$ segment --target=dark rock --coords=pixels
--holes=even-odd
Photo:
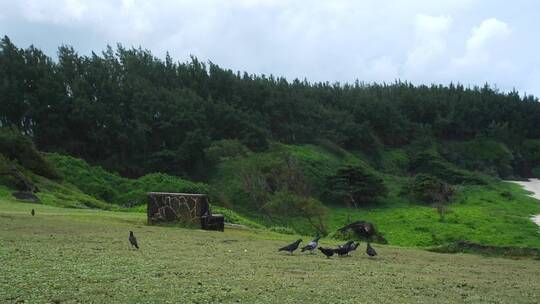
[[[377,231],[374,224],[366,221],[360,220],[361,221],[356,221],[349,224],[337,230],[341,233],[345,233],[352,230],[357,237],[363,239],[370,240],[374,241],[378,243],[387,244],[387,240]]]
[[[40,199],[37,196],[30,192],[18,191],[14,192],[12,194],[13,198],[14,197],[18,200],[35,203],[41,203]]]
[[[357,236],[365,238],[369,238],[375,235],[376,233],[375,227],[372,223],[364,221],[358,221],[351,223],[337,230],[342,233],[344,233],[349,230],[353,230],[356,235],[357,233]]]

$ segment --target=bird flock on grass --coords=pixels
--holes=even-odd
[[[342,245],[340,245],[336,248],[330,248],[318,247],[318,243],[321,237],[316,237],[305,246],[301,248],[301,252],[309,251],[311,255],[315,253],[314,252],[317,248],[328,258],[332,257],[335,253],[336,254],[341,257],[347,256],[358,248],[360,244],[359,242],[349,241]],[[278,249],[278,252],[283,251],[287,252],[292,255],[298,248],[303,239],[299,239],[294,242]],[[367,245],[366,252],[367,256],[373,257],[378,254],[368,241]]]
[[[360,244],[359,242],[355,242],[351,240],[342,245],[340,245],[336,248],[329,248],[319,247],[318,243],[321,237],[317,236],[316,238],[311,241],[305,246],[301,248],[301,252],[307,251],[311,254],[315,254],[314,252],[317,248],[328,258],[332,257],[335,253],[336,254],[341,257],[347,256],[358,248]],[[285,251],[292,255],[294,251],[298,250],[300,243],[304,240],[298,239],[292,243],[283,247],[279,248],[278,251]],[[132,230],[131,232],[130,230],[128,239],[131,245],[131,248],[139,249],[138,242]],[[378,254],[368,241],[367,245],[366,252],[367,256],[373,257]],[[30,215],[35,216],[35,210],[33,208]]]

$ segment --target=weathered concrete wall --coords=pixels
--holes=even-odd
[[[148,195],[147,216],[148,224],[152,224],[162,222],[184,222],[197,224],[201,224],[201,216],[209,214],[209,203],[208,196],[204,194],[171,193],[157,192],[150,192]]]

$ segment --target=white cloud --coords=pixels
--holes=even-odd
[[[416,16],[415,23],[416,44],[413,49],[409,52],[405,64],[405,74],[411,76],[415,77],[415,74],[425,72],[431,63],[435,62],[439,57],[443,55],[446,49],[446,35],[447,35],[452,23],[452,17],[443,15],[441,16],[432,16],[420,14]]]
[[[28,20],[38,22],[51,22],[59,24],[69,24],[75,21],[81,20],[88,8],[88,6],[80,0],[65,0],[49,1],[28,0],[19,2],[22,13]]]
[[[382,56],[369,61],[366,67],[362,72],[362,76],[370,80],[370,82],[384,82],[388,83],[393,81],[399,79],[399,66],[390,58],[386,56]]]
[[[482,85],[486,80],[506,90],[515,87],[531,90],[537,77],[531,78],[540,62],[540,42],[537,38],[540,27],[540,22],[535,13],[540,10],[540,4],[534,0],[522,0],[518,8],[501,0],[384,0],[314,0],[309,2],[288,0],[159,0],[24,0],[18,1],[0,0],[0,35],[7,34],[20,48],[35,44],[53,57],[59,44],[70,44],[82,54],[101,51],[106,44],[123,43],[126,47],[139,46],[150,49],[156,56],[163,56],[167,50],[175,60],[185,61],[192,54],[230,69],[284,76],[290,79],[297,77],[314,81],[351,82],[357,79],[367,82],[379,81],[392,82],[397,78],[415,83],[442,83],[457,82]]]
[[[464,55],[456,60],[456,64],[464,66],[488,63],[491,59],[491,54],[495,51],[497,47],[504,47],[500,43],[512,33],[507,23],[500,21],[495,18],[491,18],[483,21],[479,26],[472,29],[471,34],[466,43],[466,51]]]

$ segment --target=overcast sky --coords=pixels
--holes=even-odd
[[[306,78],[311,81],[352,82],[356,79],[366,82],[392,82],[397,79],[426,84],[458,82],[469,85],[493,84],[505,91],[513,89],[540,96],[540,2],[533,0],[500,1],[496,0],[410,0],[306,1],[269,0],[177,1],[116,0],[22,0],[16,1],[0,0],[0,35],[8,35],[20,48],[33,44],[52,56],[56,56],[57,47],[62,44],[71,45],[82,54],[102,51],[107,44],[114,45],[119,42],[126,46],[142,46],[162,58],[168,50],[175,60],[186,61],[191,53],[204,61],[209,60],[226,68],[260,74],[272,74],[289,78]]]

